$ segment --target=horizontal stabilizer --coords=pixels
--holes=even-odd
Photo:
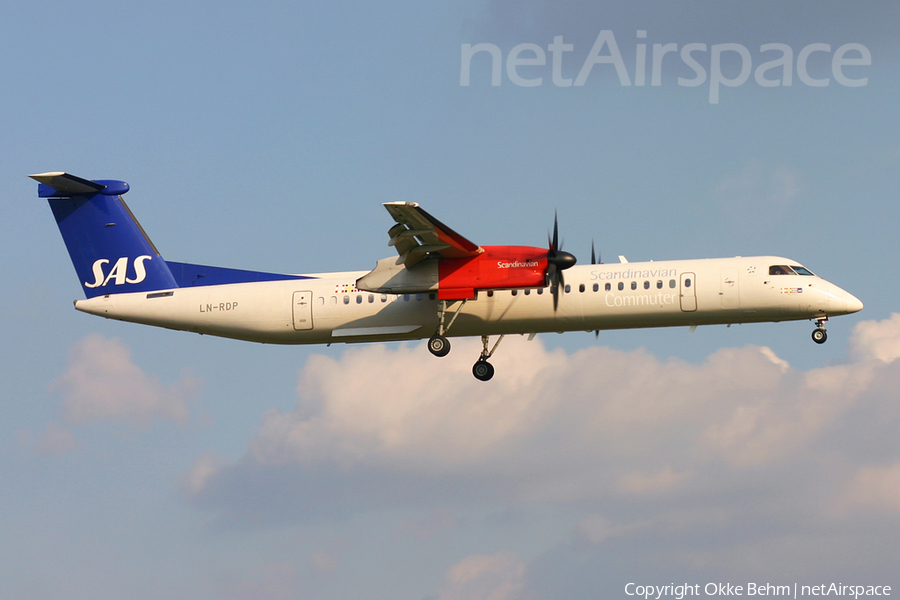
[[[116,196],[126,193],[130,188],[126,182],[113,180],[91,181],[63,172],[48,172],[28,176],[40,183],[38,193],[39,197],[45,198],[62,197],[68,197],[82,195],[102,194],[112,196]]]

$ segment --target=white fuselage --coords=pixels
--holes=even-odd
[[[561,292],[556,312],[549,288],[483,291],[463,305],[447,336],[466,336],[651,327],[684,326],[812,319],[851,313],[862,309],[862,303],[851,294],[815,275],[769,275],[771,265],[798,265],[795,261],[778,257],[727,258],[576,266],[565,271],[566,291]],[[308,275],[305,279],[175,288],[156,292],[112,294],[75,302],[77,310],[114,319],[257,342],[285,344],[309,344],[424,339],[435,333],[440,305],[434,294],[376,294],[357,290],[355,283],[366,271]],[[449,307],[447,320],[460,305],[458,301]]]

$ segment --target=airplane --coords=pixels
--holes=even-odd
[[[122,180],[86,180],[60,171],[29,175],[38,182],[38,197],[47,198],[87,298],[73,302],[77,310],[112,319],[255,342],[281,344],[330,344],[428,339],[427,347],[434,356],[446,356],[451,349],[448,337],[481,336],[482,350],[472,370],[477,379],[488,382],[495,373],[489,360],[505,335],[574,331],[686,326],[692,331],[699,325],[814,320],[813,341],[825,343],[827,318],[861,311],[863,303],[851,294],[816,275],[796,261],[778,256],[766,256],[639,262],[599,263],[592,250],[591,265],[576,266],[576,257],[560,248],[556,217],[547,248],[524,246],[479,246],[446,226],[412,201],[383,204],[395,223],[387,232],[396,254],[378,261],[371,271],[283,274],[217,267],[164,260],[121,197],[131,188]],[[490,336],[499,336],[491,347]]]

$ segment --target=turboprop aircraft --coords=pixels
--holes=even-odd
[[[560,248],[556,219],[547,248],[520,246],[479,246],[444,225],[414,202],[395,202],[384,204],[395,224],[387,231],[396,254],[380,260],[371,271],[300,274],[279,274],[165,261],[122,199],[130,185],[118,180],[86,180],[60,171],[29,176],[38,181],[38,196],[48,199],[87,299],[74,301],[76,310],[108,318],[262,343],[320,344],[429,339],[427,347],[437,357],[450,352],[449,336],[481,336],[483,349],[473,368],[474,377],[487,382],[495,372],[489,361],[504,335],[573,331],[682,326],[801,320],[814,320],[813,341],[825,343],[827,318],[861,311],[863,305],[857,298],[791,259],[767,256],[629,263],[623,256],[617,264],[598,264],[592,252],[591,265],[576,266],[576,257]],[[492,347],[488,336],[499,336]]]

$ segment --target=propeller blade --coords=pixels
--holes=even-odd
[[[554,221],[553,236],[552,240],[551,251],[559,251],[558,238],[558,216],[555,210]]]
[[[551,292],[553,296],[553,304],[554,314],[558,308],[560,288],[560,277],[561,273],[559,270],[555,270],[553,280],[551,284]]]
[[[592,239],[591,258],[591,264],[593,265],[597,264],[596,260],[595,253],[594,241]]]
[[[545,278],[546,284],[550,287],[550,291],[553,296],[553,301],[554,313],[558,309],[559,297],[561,289],[564,285],[564,278],[562,271],[574,265],[577,261],[575,257],[570,253],[562,251],[559,239],[558,215],[555,210],[554,219],[554,223],[552,237],[548,232],[548,244],[549,246],[547,256],[548,265]]]

